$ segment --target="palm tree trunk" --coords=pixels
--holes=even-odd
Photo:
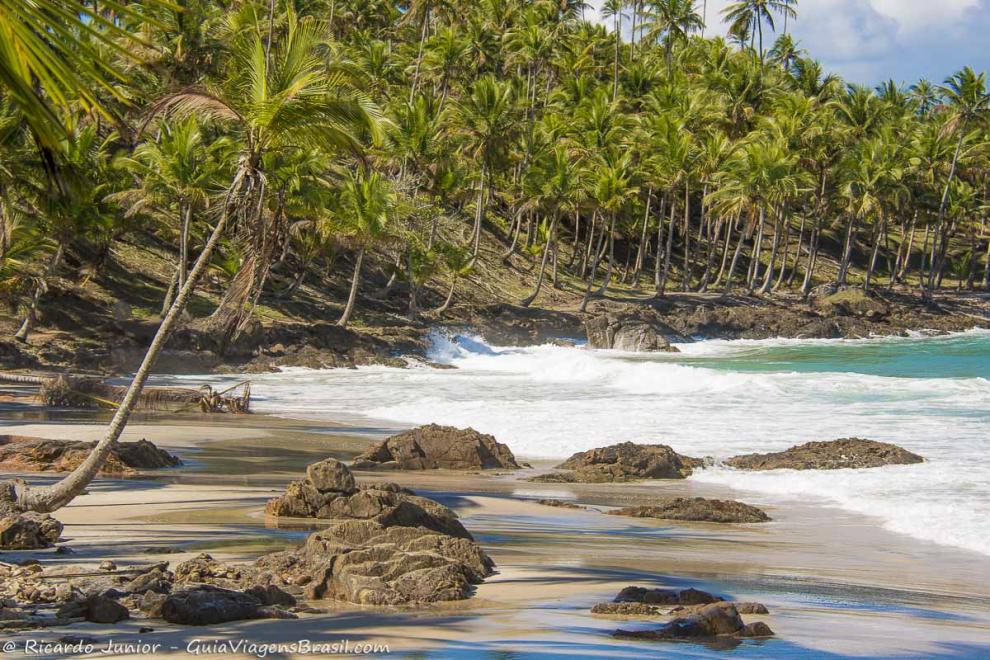
[[[882,238],[884,234],[884,225],[886,220],[882,217],[876,233],[876,234],[869,264],[868,265],[864,286],[864,291],[869,291],[873,275],[875,271],[877,259],[878,257]]]
[[[673,237],[674,237],[676,210],[676,197],[672,194],[669,220],[666,241],[663,270],[660,282],[658,286],[657,293],[657,298],[663,298],[665,295],[666,284],[669,278],[671,261]]]
[[[438,316],[446,312],[449,308],[452,301],[457,279],[457,276],[452,276],[447,296],[443,304],[433,312]]]
[[[350,291],[344,312],[336,324],[341,327],[346,327],[349,321],[353,311],[359,286],[360,280],[361,269],[365,250],[363,246],[357,252]]]
[[[177,323],[202,275],[205,271],[227,224],[232,192],[240,187],[242,178],[239,174],[234,180],[224,204],[224,211],[188,276],[186,281],[159,327],[133,379],[107,428],[105,435],[91,451],[87,458],[68,475],[53,485],[39,488],[24,487],[16,493],[17,505],[27,510],[45,513],[57,510],[82,493],[102,467],[114,443],[119,439],[140,396],[142,390],[160,353]]]
[[[843,250],[843,254],[838,275],[837,282],[838,286],[845,286],[850,265],[856,230],[856,215],[852,213],[848,225]]]
[[[745,240],[745,226],[741,226],[739,232],[739,237],[737,243],[729,269],[725,286],[723,291],[723,295],[728,295],[730,294],[736,268]]]
[[[39,306],[42,295],[47,291],[48,280],[59,266],[64,256],[64,245],[60,242],[53,258],[46,266],[41,277],[35,288],[24,319],[14,337],[18,341],[23,343],[27,341],[36,319]]]
[[[683,226],[683,247],[684,251],[683,260],[682,287],[682,291],[688,291],[690,286],[691,276],[691,251],[690,228],[690,189],[689,180],[685,178],[684,201]]]
[[[482,222],[484,213],[485,197],[486,189],[485,185],[486,173],[486,168],[483,164],[481,171],[476,209],[474,226],[472,239],[473,243],[472,252],[472,260],[476,260],[480,247],[480,239]]]
[[[585,293],[579,308],[579,312],[584,312],[592,296],[591,290],[595,279],[597,275],[598,267],[600,262],[606,229],[603,227],[598,238],[598,243],[594,250],[591,271],[587,280]],[[593,214],[592,219],[593,227],[598,214],[597,209]]]
[[[543,253],[535,287],[531,295],[521,301],[520,305],[524,307],[529,307],[539,294],[544,280],[546,267],[550,253],[557,222],[558,213],[556,211],[552,218],[550,226],[548,230],[546,242]]]
[[[776,215],[774,223],[774,232],[772,240],[770,257],[768,265],[760,292],[761,294],[765,294],[769,293],[772,285],[775,268],[775,263],[777,256],[779,247],[781,230],[781,221],[778,214],[774,214]]]
[[[169,283],[164,299],[160,315],[162,318],[166,315],[168,310],[171,306],[177,289],[178,277],[179,275],[177,266],[173,271]]]

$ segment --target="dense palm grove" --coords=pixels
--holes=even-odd
[[[826,282],[867,287],[911,286],[928,296],[941,286],[986,287],[990,278],[988,231],[988,100],[985,75],[966,68],[940,84],[922,80],[906,88],[891,80],[872,90],[829,75],[785,31],[800,9],[796,0],[741,0],[724,12],[729,38],[705,38],[704,3],[689,0],[607,1],[600,17],[573,0],[178,0],[167,2],[1,0],[0,10],[0,250],[0,292],[23,319],[16,336],[27,341],[50,279],[61,273],[81,280],[99,272],[118,241],[153,239],[174,247],[174,273],[161,307],[168,333],[204,272],[213,274],[225,291],[206,323],[230,339],[246,325],[262,295],[291,298],[305,278],[349,281],[340,325],[352,320],[364,273],[373,265],[409,290],[409,313],[440,315],[456,302],[458,281],[478,277],[482,243],[498,239],[503,261],[531,272],[533,290],[520,303],[530,306],[546,287],[567,287],[584,295],[584,304],[613,285],[663,295],[671,291],[802,292]],[[421,310],[416,294],[427,282],[441,286],[447,297],[441,306]]]

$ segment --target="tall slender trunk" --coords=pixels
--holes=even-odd
[[[756,283],[761,273],[761,259],[765,227],[765,206],[761,205],[759,213],[759,222],[751,256],[750,269],[749,275],[747,281],[747,295],[752,295]]]
[[[775,264],[779,249],[781,230],[781,222],[780,213],[775,213],[774,224],[774,229],[768,266],[765,275],[764,281],[760,290],[761,294],[766,294],[770,292],[773,281],[775,269]]]
[[[879,225],[878,225],[871,256],[868,266],[863,290],[869,292],[873,275],[875,271],[877,259],[879,254],[881,242],[884,235],[886,219],[882,216]]]
[[[682,283],[682,291],[688,291],[690,286],[691,276],[691,251],[690,228],[690,184],[686,178],[684,192],[683,236],[684,245]]]
[[[739,231],[739,236],[730,266],[728,272],[725,286],[723,292],[724,295],[730,295],[732,284],[737,265],[745,240],[745,226],[740,226]]]
[[[847,277],[850,266],[853,248],[855,242],[857,218],[855,214],[851,214],[847,229],[837,281],[838,286],[845,286],[847,282]]]
[[[550,255],[559,212],[554,212],[547,234],[547,237],[538,273],[535,287],[532,293],[520,302],[520,306],[529,307],[539,294],[544,280],[547,262]]]
[[[353,311],[360,282],[361,270],[365,249],[362,245],[358,251],[355,260],[351,286],[344,312],[336,324],[341,327],[346,327],[349,321]]]
[[[664,223],[666,199],[666,194],[661,199],[658,217],[658,222],[656,252],[654,267],[654,287],[658,298],[663,296],[662,280],[661,271],[662,255],[664,247]]]
[[[665,295],[666,285],[669,278],[671,261],[672,245],[675,231],[676,205],[676,195],[671,194],[670,213],[666,241],[666,245],[664,249],[664,264],[661,279],[657,291],[657,297],[662,299]]]
[[[453,298],[457,277],[456,275],[452,275],[450,284],[447,296],[443,304],[438,308],[433,313],[438,316],[446,312],[450,306]]]
[[[799,233],[792,267],[787,279],[787,287],[791,288],[796,277],[799,267],[802,248],[804,244],[804,239],[806,224],[806,214],[802,214],[799,229]]]
[[[16,493],[17,504],[25,509],[40,512],[50,512],[60,508],[82,493],[99,471],[109,454],[111,447],[120,437],[138,400],[142,390],[160,353],[183,312],[194,289],[208,265],[227,223],[230,200],[234,191],[240,188],[243,177],[239,174],[234,180],[225,202],[224,211],[188,276],[187,280],[159,327],[133,379],[108,426],[105,435],[91,451],[87,458],[68,475],[53,485],[39,488],[23,487]]]
[[[820,238],[820,219],[816,217],[813,223],[811,235],[809,241],[809,249],[805,275],[802,285],[801,290],[802,297],[807,297],[810,292],[816,265]]]
[[[486,167],[482,165],[480,177],[474,224],[472,239],[473,244],[472,251],[472,260],[476,260],[480,247],[480,237],[484,213],[486,188]]]
[[[603,246],[604,237],[606,229],[603,227],[598,239],[598,243],[594,251],[591,272],[587,280],[585,292],[582,302],[579,308],[579,312],[584,312],[591,297],[593,284],[596,277]],[[596,210],[593,214],[592,219],[593,227],[598,214]]]
[[[22,343],[27,341],[36,319],[41,298],[48,288],[48,281],[60,265],[64,255],[64,245],[60,242],[55,254],[46,266],[40,279],[37,283],[33,293],[24,319],[13,338]]]

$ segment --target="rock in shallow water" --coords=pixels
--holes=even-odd
[[[410,470],[445,469],[458,470],[503,469],[519,469],[520,467],[508,446],[497,442],[493,436],[480,433],[472,429],[465,429],[429,424],[395,435],[371,447],[355,459],[352,464],[353,469],[387,469]]]
[[[761,637],[772,636],[773,632],[765,623],[759,622],[748,624],[744,622],[733,603],[723,601],[703,606],[695,613],[685,617],[676,618],[658,629],[641,631],[617,630],[613,635],[617,637],[653,640],[696,640],[713,639],[721,637]]]
[[[573,481],[597,483],[604,482],[617,482],[644,479],[683,479],[691,475],[693,467],[701,466],[701,460],[677,454],[671,447],[664,445],[645,445],[626,442],[610,446],[577,453],[556,467],[565,470],[572,470]],[[550,475],[542,475],[533,480],[552,481],[558,479],[566,481],[570,478],[566,474],[554,473]]]
[[[632,352],[679,352],[676,347],[671,346],[668,336],[678,336],[676,332],[661,321],[656,311],[643,309],[635,312],[622,314],[606,313],[588,319],[585,324],[588,341],[588,347],[598,349],[609,349]]]
[[[725,461],[726,465],[737,469],[759,471],[779,469],[812,470],[825,470],[855,468],[870,468],[888,465],[915,464],[923,462],[923,457],[892,444],[857,438],[847,438],[826,442],[811,442],[790,448],[785,451],[761,454],[749,454],[736,456]]]
[[[628,507],[606,512],[607,514],[643,518],[652,518],[670,520],[727,523],[760,523],[772,520],[765,512],[758,508],[738,501],[713,499],[695,497],[693,498],[672,498],[653,505]]]

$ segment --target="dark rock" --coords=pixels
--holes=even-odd
[[[61,555],[68,555],[75,554],[75,551],[70,547],[66,545],[61,545],[56,548],[55,553]]]
[[[63,528],[63,524],[49,515],[32,512],[18,513],[0,519],[0,550],[29,550],[50,547],[58,541]]]
[[[225,564],[217,561],[208,554],[202,553],[196,557],[176,565],[174,572],[174,583],[179,584],[186,583],[214,585],[234,590],[253,578],[254,574],[250,567],[246,566]]]
[[[429,424],[392,436],[368,449],[356,458],[352,464],[354,469],[388,469],[411,470],[441,469],[462,470],[497,469],[517,469],[521,467],[507,446],[497,442],[493,436],[480,433],[472,429],[459,429],[452,427]]]
[[[588,319],[585,324],[589,348],[608,349],[633,352],[679,352],[676,347],[671,346],[668,337],[677,335],[676,331],[660,321],[659,316],[654,310],[642,309],[622,315],[606,313]]]
[[[116,564],[112,561],[108,560],[104,560],[98,565],[98,570],[108,572],[112,572],[117,570]]]
[[[296,598],[287,592],[272,584],[266,585],[256,585],[245,590],[245,593],[255,597],[265,606],[279,606],[292,607],[297,604]]]
[[[636,639],[661,640],[702,640],[730,636],[772,636],[772,632],[766,624],[759,623],[745,624],[733,604],[728,602],[718,602],[701,607],[697,612],[686,617],[676,618],[659,629],[640,631],[617,630],[613,636]]]
[[[263,619],[299,619],[296,614],[278,607],[270,606],[263,606],[258,609],[256,613],[256,618]]]
[[[619,603],[611,602],[606,603],[599,603],[592,607],[591,614],[626,616],[653,616],[657,615],[661,612],[658,607],[653,606],[642,603],[635,603],[623,602]]]
[[[86,602],[86,612],[85,617],[87,621],[96,623],[111,624],[129,618],[129,613],[126,607],[114,600],[103,595],[89,598]]]
[[[152,632],[154,632],[154,628],[149,627],[145,626],[146,627],[140,627],[139,630],[139,634],[144,634]]]
[[[526,481],[537,483],[574,483],[578,481],[573,472],[550,472],[548,473],[542,474],[526,479]]]
[[[162,608],[167,598],[167,594],[149,591],[144,593],[138,605],[139,609],[143,612],[150,618],[162,618]]]
[[[768,608],[763,604],[755,602],[737,602],[733,603],[740,614],[760,614],[762,615],[769,614]]]
[[[770,521],[770,517],[760,509],[734,500],[724,500],[695,497],[693,498],[674,498],[661,501],[655,505],[627,507],[606,512],[611,515],[672,520],[724,523],[758,523]]]
[[[727,465],[738,469],[759,471],[778,469],[813,470],[825,470],[851,468],[868,468],[899,464],[915,464],[925,461],[922,457],[892,444],[856,438],[849,438],[823,442],[811,442],[790,448],[784,451],[764,454],[751,454],[736,456],[725,461]]]
[[[883,319],[890,314],[890,309],[887,304],[872,295],[868,294],[860,287],[845,289],[815,300],[816,305],[824,314],[831,315],[860,317],[875,321]]]
[[[602,482],[625,481],[644,479],[684,479],[692,473],[692,468],[701,465],[700,460],[680,455],[667,445],[645,445],[627,442],[610,446],[577,453],[558,466],[558,469],[574,470],[574,479],[579,482]]]
[[[690,605],[709,604],[724,601],[721,597],[694,588],[690,588],[678,591],[666,589],[651,589],[635,586],[630,586],[621,590],[614,600],[618,603],[627,602],[654,605]]]
[[[170,592],[172,582],[169,575],[166,572],[156,569],[133,578],[125,587],[128,592],[135,594],[143,594],[149,592],[160,593],[164,594]]]
[[[0,470],[18,472],[27,471],[68,472],[76,468],[89,454],[96,443],[6,435],[0,437]],[[145,439],[132,443],[113,443],[109,454],[99,474],[133,474],[138,470],[171,467],[181,464],[180,460]]]
[[[256,598],[246,593],[204,584],[173,593],[165,598],[160,607],[161,616],[166,622],[184,625],[212,625],[232,621],[258,618],[262,603]]]

